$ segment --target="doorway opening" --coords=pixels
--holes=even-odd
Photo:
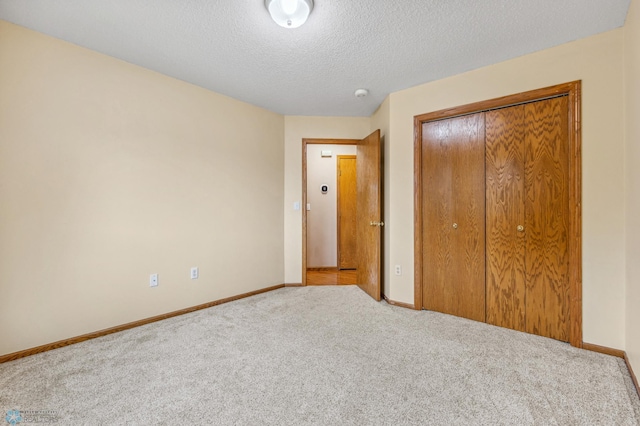
[[[357,273],[357,237],[355,228],[357,191],[356,190],[356,159],[357,141],[346,139],[344,140],[306,140],[303,162],[303,226],[306,231],[306,242],[303,246],[304,257],[303,262],[303,284],[308,285],[355,285]]]
[[[313,211],[313,205],[308,201],[311,191],[324,195],[329,193],[330,185],[325,182],[316,182],[313,186],[309,184],[308,167],[308,149],[317,145],[354,145],[356,149],[356,212],[355,229],[357,250],[355,251],[357,261],[355,275],[355,282],[361,290],[377,301],[381,301],[383,285],[382,281],[383,271],[382,267],[383,239],[382,228],[384,224],[382,207],[383,203],[383,165],[381,133],[379,129],[362,139],[303,139],[302,160],[303,178],[302,239],[302,284],[307,285],[308,268],[312,266],[308,261],[310,251],[309,236],[309,213]],[[335,259],[330,267],[337,269],[337,239],[334,245],[336,249]],[[336,229],[327,231],[337,238],[337,223]],[[337,208],[331,216],[337,220]],[[334,169],[333,179],[336,179],[338,169]],[[349,274],[353,272],[337,272],[341,274]],[[324,153],[329,155],[334,153]]]

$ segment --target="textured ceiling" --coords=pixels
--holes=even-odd
[[[295,30],[281,28],[271,20],[261,0],[0,0],[0,18],[73,43],[283,114],[306,115],[370,116],[389,93],[561,44],[622,26],[631,0],[316,0],[313,12],[305,25]],[[353,94],[356,88],[369,88],[370,96],[357,99]]]

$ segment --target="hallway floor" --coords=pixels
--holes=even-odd
[[[316,271],[307,270],[307,285],[352,285],[357,284],[356,280],[357,272],[356,270],[338,270]]]

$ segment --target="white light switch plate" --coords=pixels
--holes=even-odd
[[[158,286],[158,274],[151,274],[150,277],[149,283],[150,287],[154,287]]]

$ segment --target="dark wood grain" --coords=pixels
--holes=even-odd
[[[353,285],[357,284],[356,278],[357,274],[356,270],[336,270],[330,271],[317,271],[307,270],[307,286],[318,285]]]
[[[358,253],[357,282],[359,287],[377,301],[381,301],[382,293],[382,226],[370,226],[370,222],[384,222],[382,216],[382,151],[380,135],[380,130],[376,130],[357,144],[356,170],[357,176],[357,235]]]
[[[484,160],[484,113],[423,124],[422,136],[423,192],[422,196],[424,212],[422,226],[424,234],[422,251],[424,268],[423,295],[423,306],[427,309],[481,321],[485,321],[485,303],[484,276],[485,256],[484,225],[485,221]]]
[[[625,358],[626,353],[622,350],[612,348],[594,344],[583,342],[582,349],[590,351],[608,355],[620,358]]]
[[[569,209],[569,179],[568,156],[569,143],[568,126],[568,97],[562,97],[526,104],[525,109],[525,197],[526,291],[526,331],[531,333],[564,341],[569,341],[568,288],[569,252],[568,230],[570,214]]]
[[[453,163],[455,136],[451,134],[451,122],[443,120],[422,124],[422,157],[423,171],[422,194],[423,205],[422,228],[424,233],[423,240],[423,245],[420,249],[423,259],[423,298],[420,302],[425,309],[447,313],[455,311],[448,296],[447,287],[452,280],[455,270],[452,240],[454,230],[452,226],[453,220]]]
[[[423,227],[424,214],[426,214],[423,201],[423,194],[424,190],[423,179],[425,175],[423,164],[423,124],[426,124],[418,117],[414,117],[414,147],[413,151],[414,163],[413,165],[414,169],[413,181],[414,191],[414,216],[413,220],[414,238],[414,310],[422,310],[424,307],[423,295],[424,269],[424,258],[423,247],[425,238]]]
[[[415,116],[415,120],[420,123],[448,118],[492,110],[520,104],[528,103],[551,97],[566,95],[580,90],[580,81],[574,81],[521,93],[506,96],[455,107],[428,113]]]
[[[525,224],[524,202],[524,105],[511,107],[486,112],[486,250],[487,254],[486,271],[486,297],[487,323],[520,331],[525,331],[525,246],[524,233],[518,231],[517,226]]]
[[[581,203],[582,185],[582,168],[581,143],[582,139],[581,128],[582,119],[581,106],[581,81],[572,82],[568,91],[569,125],[569,176],[570,180],[569,197],[570,220],[569,227],[569,299],[570,331],[569,342],[572,346],[581,347],[583,338],[582,327],[582,207]]]
[[[357,204],[356,165],[356,156],[352,155],[339,155],[337,159],[337,238],[338,242],[337,247],[338,269],[357,269],[357,234],[356,230],[357,218],[356,212]]]
[[[20,351],[0,356],[0,364],[17,359],[63,347],[104,336],[137,327],[177,316],[212,307],[244,298],[283,288],[286,284],[282,284],[253,291],[191,307],[144,319],[113,327],[59,341]]]
[[[454,280],[449,286],[449,296],[457,305],[458,316],[484,322],[486,317],[485,263],[485,113],[464,116],[455,120],[463,120],[461,137],[457,142],[453,169],[454,221],[458,226],[454,233],[454,249],[457,257]]]
[[[424,297],[423,282],[427,267],[423,250],[427,230],[423,229],[425,209],[427,202],[423,200],[424,194],[423,184],[426,171],[423,162],[423,125],[428,122],[455,117],[477,112],[497,109],[541,100],[549,97],[566,96],[568,100],[567,118],[569,127],[568,133],[568,162],[569,184],[568,190],[569,202],[568,226],[570,236],[568,246],[568,307],[567,312],[569,323],[569,343],[576,347],[582,347],[582,256],[581,155],[581,81],[575,81],[558,85],[476,103],[415,116],[414,121],[414,303],[415,309],[422,309]]]

